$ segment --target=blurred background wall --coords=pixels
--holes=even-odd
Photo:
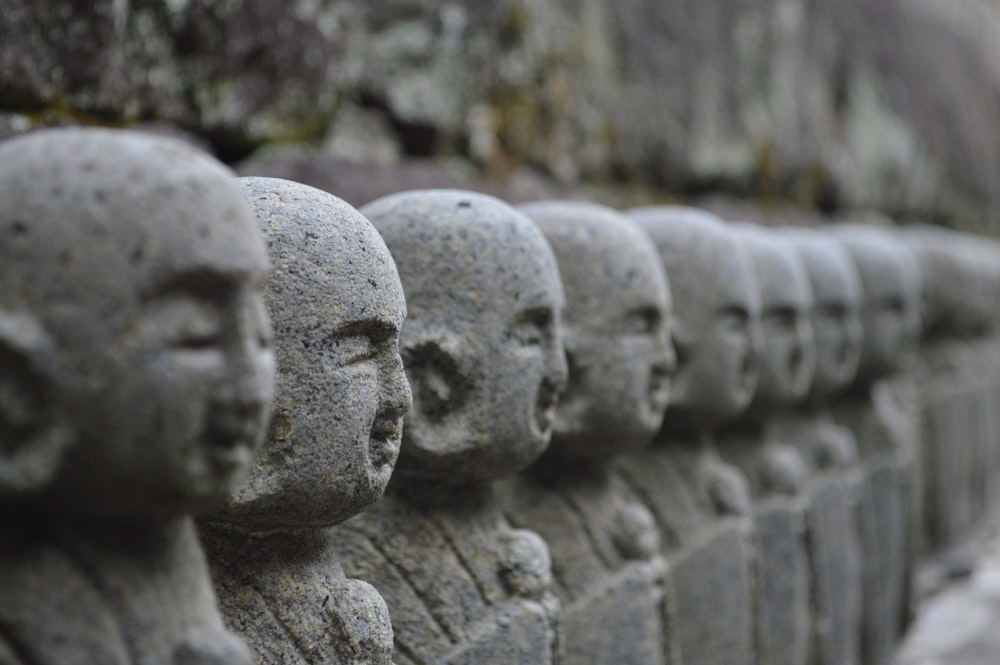
[[[755,207],[845,214],[862,209],[968,229],[1000,231],[1000,0],[92,0],[0,0],[0,137],[44,125],[78,123],[179,128],[243,171],[283,175],[324,186],[354,203],[406,186],[479,186],[513,199],[583,191],[605,200],[685,200],[722,196],[752,202]]]

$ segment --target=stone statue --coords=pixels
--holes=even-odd
[[[672,381],[671,403],[656,441],[648,448],[625,457],[617,463],[620,472],[655,517],[673,581],[675,603],[664,603],[669,634],[667,642],[685,665],[750,664],[755,662],[752,604],[753,549],[749,517],[751,506],[746,480],[738,470],[720,459],[713,441],[713,432],[748,407],[756,385],[760,350],[760,300],[752,264],[723,222],[707,212],[679,206],[632,209],[628,214],[653,240],[669,278],[674,301],[677,371]]]
[[[265,285],[265,300],[272,314],[278,368],[275,407],[268,438],[254,470],[223,507],[203,520],[202,533],[226,622],[246,639],[260,665],[301,663],[316,664],[389,665],[393,635],[384,601],[370,585],[344,576],[331,542],[335,536],[329,527],[356,514],[377,499],[385,489],[398,453],[403,419],[412,399],[399,354],[398,340],[406,309],[401,284],[390,254],[373,226],[356,210],[335,196],[299,183],[273,178],[240,178],[238,183],[254,210],[275,268]]]
[[[601,205],[573,202],[538,202],[519,208],[538,224],[555,252],[567,297],[564,338],[569,369],[568,387],[557,408],[552,443],[540,462],[502,486],[502,499],[511,523],[537,531],[550,546],[556,591],[564,609],[565,665],[654,665],[663,662],[664,635],[661,610],[665,572],[655,520],[633,491],[610,466],[611,458],[646,447],[659,429],[669,398],[669,385],[675,362],[670,338],[671,304],[668,285],[658,254],[647,236],[628,217]]]
[[[860,661],[859,633],[861,588],[861,558],[857,509],[860,477],[856,444],[850,430],[834,422],[829,406],[830,402],[853,381],[859,362],[862,344],[860,312],[862,297],[860,281],[850,256],[836,240],[817,230],[787,229],[785,235],[799,253],[811,283],[814,299],[812,323],[817,352],[815,371],[807,400],[778,423],[786,440],[795,442],[804,454],[809,468],[809,478],[805,492],[807,504],[806,520],[812,588],[812,627],[809,662],[818,665],[858,665]]]
[[[228,170],[203,153],[174,140],[116,130],[64,129],[33,133],[0,146],[0,427],[2,446],[0,457],[0,663],[27,665],[62,665],[67,663],[229,665],[251,663],[247,648],[223,626],[190,514],[219,505],[246,474],[265,431],[274,386],[268,317],[259,291],[270,265],[251,212]]]
[[[398,664],[552,663],[558,644],[559,605],[551,590],[551,567],[547,546],[536,533],[513,528],[502,514],[493,489],[494,481],[517,473],[544,453],[552,433],[556,401],[567,377],[560,322],[564,299],[555,257],[540,231],[527,217],[493,197],[462,190],[406,191],[377,200],[361,209],[383,236],[398,266],[410,313],[400,336],[404,364],[413,392],[413,409],[405,421],[399,462],[386,496],[369,510],[337,527],[336,541],[346,573],[372,583],[387,600],[395,634],[394,661]]]
[[[862,662],[878,665],[889,662],[896,638],[901,634],[909,611],[911,570],[915,556],[912,540],[916,518],[914,502],[920,491],[915,473],[919,468],[919,417],[910,388],[896,379],[911,363],[919,337],[920,275],[914,256],[885,230],[846,223],[828,228],[848,251],[858,271],[864,294],[862,313],[864,340],[857,378],[849,391],[835,403],[835,417],[850,428],[856,439],[863,475],[859,514],[863,565],[862,607]]]
[[[995,467],[997,431],[994,383],[997,375],[995,347],[990,330],[990,317],[996,303],[989,293],[989,273],[996,256],[989,253],[989,243],[985,239],[939,227],[915,226],[902,229],[897,236],[914,252],[923,275],[923,340],[914,370],[918,378],[924,434],[924,472],[926,504],[925,535],[926,545],[946,560],[950,575],[971,571],[972,555],[964,546],[988,507],[993,505],[987,471]]]
[[[809,470],[800,450],[801,443],[785,436],[782,424],[805,396],[812,381],[816,353],[811,322],[813,295],[809,279],[798,253],[781,234],[751,225],[739,225],[736,238],[751,256],[760,289],[763,348],[760,376],[752,402],[741,419],[717,439],[721,457],[739,468],[746,475],[753,499],[754,534],[757,553],[755,605],[756,609],[758,662],[779,665],[806,665],[811,625],[810,608],[810,582],[805,525],[805,494]]]

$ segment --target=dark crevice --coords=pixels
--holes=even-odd
[[[439,128],[433,125],[409,121],[399,118],[393,111],[387,100],[382,95],[368,91],[361,94],[358,101],[361,108],[378,111],[384,114],[393,129],[402,150],[405,155],[417,157],[434,157],[438,152],[440,133]]]

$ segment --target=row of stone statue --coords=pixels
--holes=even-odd
[[[998,493],[1000,372],[993,335],[1000,285],[997,245],[935,228],[892,232],[854,225],[775,230],[727,222],[690,207],[648,207],[622,213],[591,203],[543,202],[514,208],[485,194],[448,190],[403,192],[355,209],[332,195],[288,180],[234,177],[210,157],[173,140],[124,131],[71,129],[36,132],[0,147],[0,664],[262,664],[883,665],[913,608],[913,572],[923,553],[956,543],[981,518]],[[915,364],[922,310],[926,315],[927,351]]]

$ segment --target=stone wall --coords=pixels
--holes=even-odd
[[[864,207],[951,224],[982,227],[996,223],[1000,201],[1000,67],[997,52],[1000,11],[989,1],[803,0],[660,2],[656,0],[479,0],[295,1],[105,0],[94,2],[7,0],[0,23],[0,108],[7,131],[62,122],[129,124],[142,121],[175,124],[207,139],[228,162],[273,142],[304,142],[353,161],[391,163],[403,156],[458,156],[482,173],[503,175],[526,165],[562,183],[641,183],[678,198],[713,191],[830,210]]]

